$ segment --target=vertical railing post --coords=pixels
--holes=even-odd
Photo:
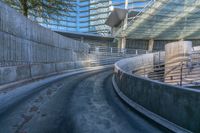
[[[137,48],[135,52],[136,54],[137,55],[138,55],[138,51]]]
[[[158,52],[159,54],[159,65],[161,63],[160,58],[160,51]]]
[[[183,62],[181,62],[180,77],[180,86],[182,86],[183,74]]]

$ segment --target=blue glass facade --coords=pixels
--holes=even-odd
[[[105,22],[108,16],[111,11],[111,7],[118,8],[125,8],[125,0],[75,0],[73,1],[74,7],[73,6],[74,11],[65,14],[67,15],[65,16],[58,16],[58,20],[49,20],[48,23],[43,23],[42,19],[38,20],[41,24],[42,25],[53,30],[57,31],[68,32],[66,31],[74,32],[93,33],[93,34],[106,35],[110,34],[111,28],[105,25]],[[138,11],[142,9],[147,3],[150,0],[136,0],[138,1],[132,0],[128,0],[128,8],[131,10]]]

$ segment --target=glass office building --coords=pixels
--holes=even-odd
[[[59,16],[58,15],[57,20],[50,20],[46,23],[43,22],[42,19],[37,19],[41,25],[56,31],[67,32],[76,32],[89,33],[101,35],[105,35],[105,36],[110,34],[111,30],[106,24],[105,26],[105,22],[110,13],[112,8],[120,8],[124,9],[125,7],[125,0],[75,0],[73,1],[74,7],[73,6],[74,11],[65,14],[67,15],[65,16]],[[147,4],[149,0],[128,0],[128,9],[131,11],[139,11]]]

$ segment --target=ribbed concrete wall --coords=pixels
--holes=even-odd
[[[26,62],[36,63],[40,63],[63,62],[67,61],[80,60],[85,58],[84,53],[87,53],[87,45],[82,43],[79,41],[73,40],[69,38],[64,37],[41,26],[29,20],[22,15],[18,13],[13,9],[12,9],[1,2],[0,3],[0,51],[0,62],[21,62],[28,63]]]
[[[11,8],[0,1],[0,85],[18,80],[27,79],[33,76],[40,76],[61,71],[62,70],[70,69],[87,66],[87,62],[82,62],[87,59],[88,49],[88,45],[72,39],[64,37],[41,26],[31,21]]]
[[[136,69],[134,68],[139,67],[138,63],[139,57],[135,57],[123,60],[116,63],[115,66],[114,80],[116,83],[121,93],[125,95],[129,99],[143,107],[149,111],[160,116],[153,119],[159,121],[163,124],[166,124],[166,120],[174,123],[178,125],[176,126],[167,122],[167,124],[172,126],[175,132],[180,132],[177,129],[183,130],[179,126],[189,130],[193,132],[200,132],[200,112],[199,114],[200,106],[200,91],[195,89],[183,88],[166,84],[164,83],[154,81],[144,78],[130,74],[130,68]],[[153,118],[148,112],[148,117]],[[166,119],[164,121],[159,117]],[[141,60],[143,58],[141,55]],[[147,59],[143,61],[148,61]]]

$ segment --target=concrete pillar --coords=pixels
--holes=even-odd
[[[125,53],[126,43],[126,37],[125,36],[118,39],[118,47],[120,52]],[[126,13],[126,17],[124,18],[123,25],[123,29],[124,31],[127,27],[128,19],[128,13]],[[128,9],[128,0],[125,0],[125,9]]]
[[[84,37],[81,37],[81,43],[84,43]]]
[[[183,70],[182,73],[184,73],[184,74],[190,70],[189,66],[188,68],[190,61],[190,56],[192,52],[192,42],[190,41],[177,41],[179,42],[174,42],[166,44],[165,47],[165,82],[170,83],[176,85],[181,83],[181,70]],[[183,66],[180,64],[184,64]]]
[[[148,48],[148,52],[152,52],[153,50],[154,43],[154,39],[150,39],[149,42]]]
[[[121,49],[121,39],[119,38],[117,38],[117,48],[120,49]]]
[[[119,38],[118,41],[118,47],[122,53],[125,49],[126,47],[126,37],[121,37],[123,38]]]
[[[125,49],[126,47],[126,39],[127,38],[123,37],[121,43],[121,49]]]

